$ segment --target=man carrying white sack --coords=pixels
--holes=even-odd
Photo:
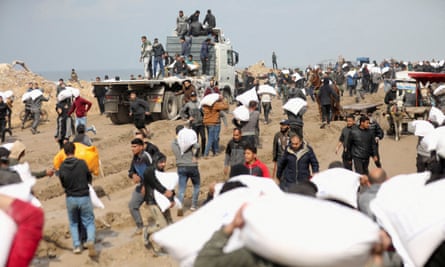
[[[150,239],[150,235],[163,228],[169,224],[173,223],[171,216],[170,209],[168,209],[164,212],[161,211],[154,198],[154,189],[169,199],[172,207],[174,204],[174,192],[165,188],[161,183],[156,175],[156,171],[163,172],[166,164],[166,156],[160,152],[155,155],[153,161],[153,165],[148,166],[144,172],[144,177],[143,181],[145,190],[145,194],[144,199],[149,208],[150,214],[148,220],[148,226],[144,228],[144,244],[147,248],[150,243],[156,256],[160,253],[160,248]]]
[[[244,226],[243,210],[248,205],[244,204],[237,212],[232,222],[222,227],[214,233],[210,240],[206,243],[199,253],[195,261],[194,267],[264,267],[276,267],[285,266],[270,261],[256,254],[245,247],[226,253],[223,250],[231,236],[236,228],[242,229]],[[373,257],[372,261],[375,266],[380,266],[381,260],[381,254],[391,245],[391,241],[388,235],[382,229],[379,235],[381,240],[373,246],[371,253]]]

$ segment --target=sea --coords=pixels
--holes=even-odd
[[[142,66],[140,69],[125,69],[103,70],[88,70],[76,69],[76,72],[78,75],[79,80],[91,81],[95,81],[95,77],[100,77],[103,81],[106,74],[111,80],[117,76],[122,80],[130,79],[130,75],[134,75],[136,78],[139,74],[144,75]],[[33,70],[33,72],[43,77],[47,80],[57,82],[61,78],[68,82],[71,76],[71,69],[67,70],[53,71],[37,71]]]

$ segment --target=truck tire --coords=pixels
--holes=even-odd
[[[113,124],[125,124],[130,123],[131,120],[129,114],[129,107],[125,105],[119,105],[117,113],[110,113],[109,117]]]
[[[226,103],[232,104],[233,100],[232,95],[231,97],[230,89],[229,87],[225,87],[223,91],[223,98],[228,102]]]
[[[164,95],[162,109],[162,119],[166,119],[171,120],[175,118],[179,112],[179,108],[178,99],[174,94],[174,92],[170,91],[166,91]]]

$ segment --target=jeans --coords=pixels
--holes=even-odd
[[[159,64],[160,72],[163,78],[165,76],[164,63],[162,57],[163,56],[157,56],[155,57],[154,58],[154,75],[157,75],[157,67]]]
[[[202,125],[192,125],[191,127],[196,133],[199,138],[200,135],[201,141],[201,154],[204,155],[206,147],[206,136],[205,129],[204,125],[200,124]]]
[[[137,228],[142,228],[143,226],[143,222],[140,211],[140,207],[143,203],[144,201],[144,197],[141,193],[134,190],[131,197],[130,201],[128,204],[129,210],[132,217],[135,222]]]
[[[84,117],[76,117],[75,124],[76,129],[77,131],[77,127],[80,123],[81,124],[85,125],[86,129],[86,133],[88,131],[93,131],[93,128],[92,127],[88,127],[87,129],[87,118],[86,116]]]
[[[207,144],[205,148],[204,156],[208,156],[209,154],[210,148],[214,154],[215,156],[218,152],[219,154],[219,137],[221,125],[219,124],[215,124],[217,125],[212,125],[206,126],[208,135],[208,140]]]
[[[87,233],[87,241],[94,243],[95,239],[95,230],[96,232],[95,223],[95,218],[93,210],[93,206],[89,196],[80,197],[76,197],[68,196],[66,199],[66,203],[71,234],[74,248],[80,246],[80,240],[78,228],[79,223],[81,223],[86,227]],[[80,221],[76,214],[80,211]]]
[[[191,179],[193,186],[192,207],[197,207],[200,187],[200,174],[198,168],[198,166],[179,166],[178,168],[179,184],[179,190],[178,197],[182,204],[183,203],[186,186],[189,177]]]

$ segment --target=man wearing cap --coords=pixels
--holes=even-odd
[[[182,82],[183,85],[181,91],[180,91],[175,94],[176,96],[179,95],[184,94],[183,101],[182,99],[183,104],[187,103],[187,102],[191,101],[191,97],[190,97],[192,92],[197,93],[194,85],[192,84],[190,79],[187,79]]]
[[[280,123],[280,131],[275,134],[273,142],[273,148],[272,153],[274,165],[273,174],[272,178],[273,177],[275,177],[277,163],[280,159],[284,152],[289,142],[289,128],[290,130],[289,121],[287,120],[281,120]]]

